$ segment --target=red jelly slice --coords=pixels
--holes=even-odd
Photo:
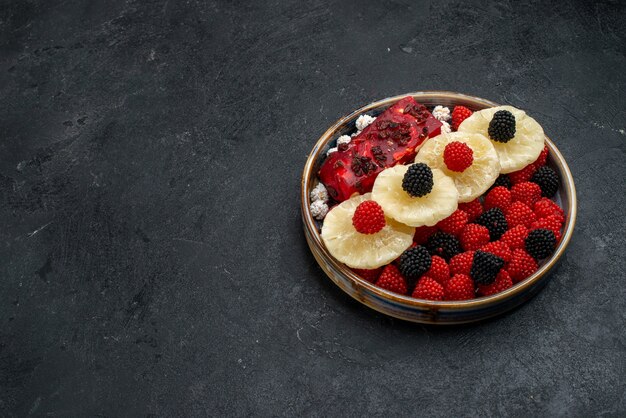
[[[385,168],[393,166],[399,163],[406,163],[414,159],[417,149],[426,139],[440,134],[441,122],[434,118],[425,106],[418,103],[411,97],[405,97],[378,116],[375,121],[354,138],[346,149],[332,153],[323,163],[319,172],[319,177],[333,199],[339,202],[346,200],[355,193],[363,194],[371,191],[376,176]]]

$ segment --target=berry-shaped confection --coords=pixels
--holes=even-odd
[[[385,226],[376,233],[361,233],[354,227],[353,219],[357,208],[361,203],[371,200],[371,194],[362,195],[357,195],[332,208],[327,214],[322,226],[321,235],[324,244],[328,250],[336,259],[352,268],[367,269],[374,269],[387,264],[399,257],[402,252],[411,246],[415,229],[389,218],[385,218]],[[364,230],[369,232],[369,228]]]
[[[499,158],[501,167],[501,173],[507,174],[520,170],[537,160],[544,146],[545,135],[540,125],[523,111],[510,106],[499,106],[478,111],[468,118],[459,126],[458,131],[463,132],[479,133],[489,138],[493,143]],[[505,113],[498,113],[502,111],[507,111],[513,116],[512,118]],[[513,128],[513,119],[515,123],[515,132]]]
[[[415,232],[413,240],[416,245],[422,245],[426,243],[429,237],[433,234],[439,230],[436,226],[423,226],[415,228]]]
[[[463,274],[456,274],[446,283],[445,290],[445,296],[446,300],[466,300],[473,299],[475,295],[474,287],[475,287],[474,281],[468,276]]]
[[[530,164],[522,169],[511,173],[509,173],[510,180],[512,185],[518,184],[524,182],[530,181],[531,178],[535,172],[537,168],[532,164]]]
[[[479,216],[483,213],[483,208],[481,203],[479,199],[474,200],[469,202],[463,203],[459,203],[458,208],[462,210],[468,214],[468,222],[472,222]]]
[[[452,112],[451,126],[453,130],[457,130],[462,122],[466,119],[472,115],[472,111],[466,107],[462,106],[455,106]]]
[[[541,198],[534,204],[533,209],[538,219],[553,215],[558,216],[563,223],[565,218],[563,209],[558,206],[555,202],[547,198]]]
[[[563,223],[563,219],[557,215],[552,215],[539,219],[531,224],[531,229],[547,229],[551,230],[554,234],[557,242],[559,242],[561,237],[561,228]]]
[[[440,105],[436,106],[435,106],[432,112],[433,116],[440,121],[449,121],[451,118],[451,112],[449,108]]]
[[[519,201],[523,203],[532,208],[535,203],[541,198],[541,189],[536,183],[530,182],[524,182],[513,185],[511,189],[511,193],[513,202]]]
[[[400,257],[399,264],[399,269],[403,276],[408,279],[413,281],[417,279],[429,270],[431,266],[431,255],[425,247],[421,246],[415,246],[404,251]]]
[[[558,189],[559,185],[559,178],[556,172],[551,168],[547,166],[543,166],[538,169],[532,176],[531,181],[539,185],[540,189],[541,187],[542,196],[547,197],[553,197],[556,193]]]
[[[479,134],[462,133],[457,132],[446,134],[442,134],[426,141],[419,150],[415,158],[416,163],[420,162],[425,163],[430,167],[439,169],[454,180],[459,196],[459,202],[469,202],[479,197],[493,184],[500,172],[498,157],[494,147],[488,139]],[[469,162],[469,155],[471,151],[471,163],[465,167],[463,162]]]
[[[447,282],[450,277],[450,270],[448,265],[444,259],[436,255],[432,256],[431,268],[423,275],[430,277],[438,282],[443,285]]]
[[[414,164],[409,166],[399,165],[383,170],[375,180],[372,192],[372,199],[379,203],[387,215],[407,225],[414,226],[432,226],[450,215],[458,208],[458,192],[452,179],[436,168],[431,169],[426,164]],[[432,186],[430,181],[429,173],[432,173]],[[417,197],[426,191],[427,194]]]
[[[506,143],[515,137],[516,129],[516,123],[515,116],[507,110],[498,110],[493,116],[488,126],[488,134],[490,139],[497,142]]]
[[[488,210],[478,217],[475,222],[480,225],[485,226],[489,231],[491,241],[492,240],[498,240],[502,235],[508,228],[505,216],[501,209],[496,207]]]
[[[397,267],[392,264],[388,264],[383,270],[380,276],[375,284],[379,287],[390,291],[405,295],[408,291],[407,284],[405,278],[401,274]]]
[[[519,249],[524,248],[525,244],[525,240],[528,234],[529,230],[525,226],[520,224],[520,225],[514,227],[505,232],[500,239],[500,241],[508,245],[511,250]]]
[[[536,220],[536,216],[532,209],[525,204],[519,201],[512,204],[508,209],[505,215],[508,227],[513,228],[519,225],[523,225],[528,228]]]
[[[461,231],[468,221],[468,215],[463,211],[458,209],[448,217],[439,222],[436,226],[442,231],[450,234],[457,235]]]
[[[327,214],[329,210],[328,204],[321,200],[314,200],[310,205],[310,210],[311,214],[315,219],[319,220],[323,220]]]
[[[505,174],[500,174],[492,186],[490,190],[496,187],[501,186],[510,189],[512,185],[511,179],[510,179],[509,175]]]
[[[386,224],[384,213],[379,204],[371,200],[369,201],[365,201],[361,203],[356,207],[352,220],[354,228],[359,232],[363,234],[373,234],[382,230]]]
[[[460,274],[469,275],[471,270],[472,265],[474,256],[474,251],[466,251],[455,256],[450,259],[449,266],[451,275]]]
[[[554,232],[548,229],[536,229],[530,231],[525,241],[525,248],[528,254],[529,254],[537,260],[545,258],[553,253],[556,245],[556,238]]]
[[[450,260],[450,258],[461,252],[461,247],[458,239],[453,235],[440,231],[432,235],[427,242],[427,247],[431,254],[440,256],[446,260]]]
[[[445,292],[443,286],[435,280],[427,276],[423,276],[417,283],[413,291],[412,296],[413,298],[429,300],[436,301],[440,301],[444,299]]]
[[[477,294],[483,296],[487,296],[499,293],[513,286],[513,282],[509,274],[505,269],[501,269],[493,283],[489,285],[477,285]]]
[[[410,165],[403,177],[402,184],[402,189],[412,197],[421,197],[426,195],[432,191],[433,185],[433,174],[431,168],[424,164],[420,163]]]
[[[505,211],[511,206],[511,192],[506,187],[502,186],[498,186],[490,190],[485,197],[484,202],[484,208],[487,210],[492,208],[497,207]]]
[[[355,126],[358,131],[362,131],[376,120],[376,118],[366,114],[363,114],[359,116],[355,122]]]
[[[487,285],[492,284],[497,275],[504,265],[504,260],[501,258],[491,253],[479,250],[474,252],[474,258],[470,272],[470,276],[474,280],[476,284]]]
[[[326,187],[321,183],[319,183],[311,190],[310,194],[310,198],[311,202],[318,201],[318,200],[327,203],[329,199],[328,193]]]
[[[459,240],[463,250],[467,251],[471,251],[476,250],[480,248],[484,245],[489,242],[490,238],[490,234],[488,229],[482,225],[474,224],[467,224],[461,233]]]
[[[502,258],[505,263],[510,261],[511,257],[511,250],[508,245],[504,242],[497,240],[499,241],[494,241],[486,244],[480,248],[481,251],[488,252]]]
[[[534,273],[539,268],[534,258],[527,253],[524,249],[515,249],[512,253],[511,261],[507,264],[507,270],[514,283],[517,283],[525,279]]]
[[[379,277],[382,271],[382,266],[381,268],[373,269],[353,269],[354,272],[359,276],[365,280],[371,283],[375,283],[376,281]]]
[[[445,146],[443,154],[443,160],[448,170],[458,172],[462,172],[466,169],[471,166],[474,159],[473,156],[473,151],[467,144],[457,141],[452,141]]]
[[[544,145],[544,147],[536,161],[532,164],[537,168],[541,167],[546,164],[549,151],[547,145]]]

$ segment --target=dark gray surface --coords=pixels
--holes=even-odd
[[[486,6],[481,2],[310,2],[115,1],[3,1],[0,10],[0,416],[108,416],[298,415],[551,416],[617,416],[626,414],[624,211],[626,204],[625,2],[505,2]],[[480,325],[438,329],[409,324],[386,318],[356,303],[330,283],[307,250],[299,217],[299,177],[309,149],[330,123],[359,105],[391,95],[422,89],[454,90],[521,107],[536,117],[567,158],[577,183],[580,212],[575,236],[551,283],[540,295],[516,312]]]

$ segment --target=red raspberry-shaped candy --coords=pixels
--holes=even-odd
[[[536,216],[534,212],[527,205],[523,203],[518,201],[513,203],[506,212],[506,215],[505,215],[508,227],[512,228],[519,225],[523,225],[529,227],[536,220]]]
[[[534,222],[530,226],[531,230],[536,229],[548,229],[554,232],[555,237],[557,242],[560,241],[561,235],[561,228],[563,223],[561,218],[557,215],[552,215],[542,218]]]
[[[489,285],[478,285],[477,293],[483,296],[487,296],[501,292],[513,286],[513,282],[509,274],[505,269],[501,269],[493,283]]]
[[[388,264],[383,270],[380,276],[376,282],[377,286],[390,291],[401,294],[406,294],[408,290],[406,281],[396,266],[392,264]]]
[[[439,230],[436,226],[423,226],[415,228],[415,231],[413,241],[418,245],[422,245],[426,243],[431,235],[432,235]]]
[[[451,126],[454,131],[458,130],[459,125],[473,113],[471,110],[466,107],[462,106],[455,106],[452,112]]]
[[[450,277],[450,270],[448,265],[444,259],[436,255],[433,255],[431,261],[431,268],[423,275],[431,278],[435,280],[439,283],[443,285],[447,282]]]
[[[354,272],[362,278],[371,283],[372,283],[376,282],[382,271],[382,266],[381,268],[373,269],[353,269]]]
[[[464,227],[459,238],[462,248],[466,251],[472,251],[478,249],[484,245],[489,242],[490,238],[489,230],[485,227],[481,225],[475,224],[469,224]]]
[[[365,201],[358,205],[354,213],[352,220],[353,225],[358,232],[365,234],[373,234],[379,232],[386,224],[384,213],[380,205],[376,201],[368,200],[370,201]]]
[[[506,262],[510,261],[512,255],[511,250],[507,244],[501,241],[495,241],[486,244],[479,249],[481,250],[493,254],[501,258]]]
[[[536,183],[528,182],[522,182],[512,186],[511,191],[512,201],[515,202],[519,201],[531,207],[541,198],[541,188]]]
[[[466,300],[473,299],[475,295],[474,288],[474,282],[469,276],[462,274],[456,274],[446,283],[445,290],[446,300]]]
[[[461,274],[468,275],[470,274],[474,256],[474,251],[469,251],[458,254],[451,258],[449,265],[451,275]]]
[[[504,213],[511,205],[511,194],[510,190],[503,186],[497,186],[488,192],[484,200],[484,209],[488,210],[495,207],[501,208]]]
[[[521,170],[514,172],[508,174],[512,185],[518,184],[524,182],[530,181],[531,178],[536,171],[537,167],[532,164],[529,164]]]
[[[511,260],[506,267],[506,268],[514,283],[520,282],[528,277],[535,272],[539,268],[533,257],[528,254],[524,249],[517,249],[512,252]]]
[[[554,215],[558,216],[564,223],[564,211],[553,201],[548,198],[543,197],[534,204],[533,209],[535,213],[539,219],[549,216]]]
[[[458,209],[448,217],[440,221],[436,226],[444,232],[455,235],[458,235],[459,233],[468,222],[468,215],[463,211]]]
[[[447,144],[444,149],[443,158],[444,162],[449,170],[456,172],[462,172],[472,165],[473,159],[473,150],[466,144],[458,141],[454,141]]]
[[[440,301],[444,299],[445,292],[443,286],[435,280],[427,276],[423,276],[418,282],[412,294],[413,298],[423,299],[436,301]]]
[[[477,199],[473,200],[473,201],[465,203],[459,203],[458,208],[459,209],[467,213],[469,218],[467,222],[472,222],[479,216],[483,213],[483,208],[481,202]]]
[[[513,250],[525,247],[525,240],[528,234],[529,230],[523,225],[519,225],[510,229],[504,233],[500,239],[504,243],[508,245],[511,250]]]

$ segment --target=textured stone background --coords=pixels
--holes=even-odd
[[[461,1],[417,2],[407,0],[359,1],[101,1],[1,1],[0,19],[0,415],[70,417],[248,415],[312,416],[403,415],[446,416],[624,416],[626,412],[626,294],[625,290],[626,124],[626,7],[624,2]],[[331,122],[358,106],[386,96],[422,89],[444,89],[468,93],[524,108],[539,120],[568,160],[578,187],[580,210],[575,236],[551,283],[537,298],[509,315],[479,325],[439,329],[403,323],[375,313],[347,297],[324,276],[306,247],[299,217],[299,176],[310,147]]]

